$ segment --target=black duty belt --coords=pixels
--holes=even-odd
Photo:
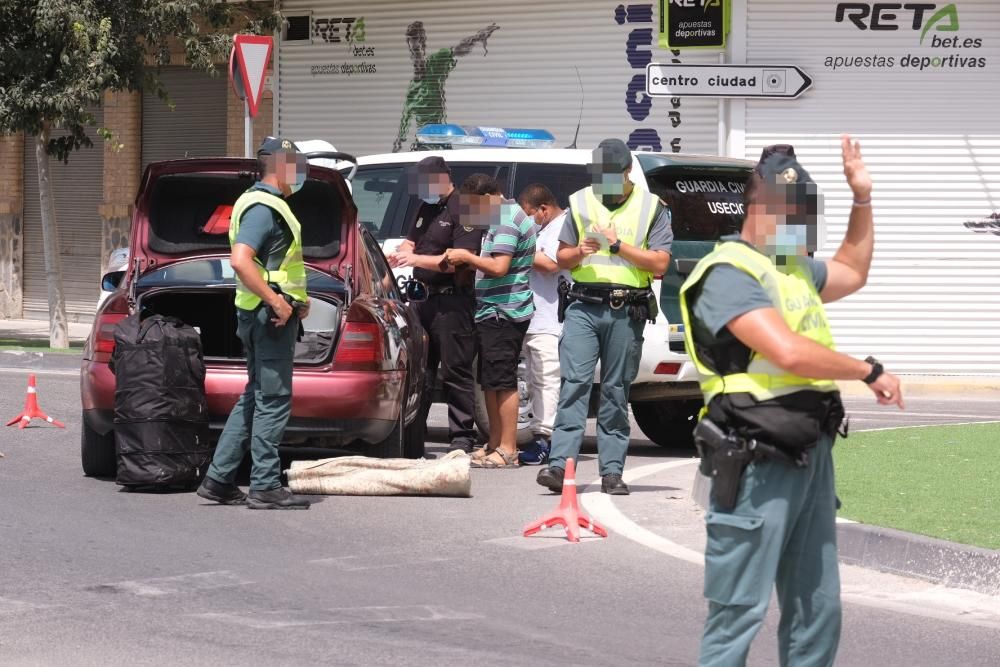
[[[455,285],[442,286],[426,285],[426,288],[428,296],[443,295],[473,296],[474,292],[472,288],[453,286]]]
[[[617,310],[627,305],[637,303],[644,303],[649,297],[651,291],[647,288],[617,288],[595,287],[578,283],[574,283],[569,291],[570,297],[586,302],[606,304],[613,309]]]

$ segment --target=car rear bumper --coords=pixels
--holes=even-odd
[[[406,378],[406,371],[364,372],[327,372],[296,369],[293,385],[292,413],[286,432],[286,439],[291,443],[309,438],[322,438],[337,446],[357,441],[373,444],[385,440],[397,422]],[[103,435],[113,429],[115,378],[105,363],[85,361],[81,370],[81,398],[84,416],[89,427]],[[209,368],[206,379],[206,390],[211,428],[220,432],[239,396],[243,393],[247,379],[246,371],[235,366],[231,368]]]

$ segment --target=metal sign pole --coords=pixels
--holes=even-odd
[[[253,155],[253,149],[252,145],[253,141],[252,120],[250,113],[250,107],[248,98],[244,98],[244,105],[245,112],[244,127],[245,153],[245,158],[251,158]]]

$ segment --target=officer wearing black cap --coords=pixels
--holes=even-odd
[[[236,274],[237,335],[242,340],[247,360],[248,384],[230,414],[217,446],[212,463],[197,495],[221,504],[245,504],[252,509],[308,509],[310,502],[281,487],[278,448],[291,412],[293,357],[300,320],[307,316],[309,308],[306,292],[306,269],[303,261],[301,225],[286,200],[304,185],[309,164],[288,139],[267,138],[257,153],[262,177],[235,202],[230,220],[231,265]],[[249,498],[235,485],[236,472],[249,447],[252,459]]]
[[[603,492],[621,496],[630,493],[622,475],[630,433],[628,403],[630,386],[637,373],[641,355],[645,323],[657,317],[656,297],[650,288],[654,275],[666,272],[673,236],[669,209],[658,198],[629,180],[633,155],[620,139],[605,139],[594,152],[591,167],[592,185],[571,195],[566,223],[562,229],[557,257],[560,268],[570,269],[574,283],[571,290],[560,290],[564,327],[560,342],[561,388],[551,444],[550,465],[539,472],[536,482],[556,492],[562,489],[566,459],[578,457],[584,434],[596,364],[600,361],[601,370],[597,436]]]
[[[766,148],[744,192],[746,216],[740,236],[726,237],[697,265],[680,290],[687,348],[698,371],[706,406],[695,433],[704,473],[712,477],[710,508],[706,515],[707,537],[704,593],[710,605],[701,646],[700,665],[745,665],[751,642],[762,624],[775,584],[780,605],[779,660],[782,665],[833,665],[839,640],[841,613],[835,522],[836,501],[831,449],[844,415],[836,380],[862,380],[870,386],[879,404],[903,406],[899,380],[872,357],[862,361],[836,351],[823,305],[858,291],[866,282],[874,246],[870,178],[857,142],[842,136],[843,169],[854,200],[845,237],[831,261],[818,261],[809,256],[818,246],[817,221],[822,212],[822,198],[815,183],[798,162],[790,145]]]
[[[414,218],[410,220],[407,240],[388,258],[392,267],[412,267],[414,278],[426,286],[427,300],[415,306],[429,338],[427,385],[423,395],[420,423],[425,423],[431,405],[438,366],[442,366],[442,379],[449,411],[449,434],[452,448],[471,452],[475,445],[473,361],[476,349],[474,271],[466,266],[451,267],[445,260],[446,250],[453,248],[465,249],[479,255],[484,229],[461,224],[458,195],[452,182],[450,169],[444,159],[438,156],[428,156],[417,163],[409,175],[411,194],[421,200]]]

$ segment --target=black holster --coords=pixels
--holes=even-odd
[[[736,505],[742,478],[748,464],[756,460],[773,460],[795,467],[805,467],[808,463],[808,454],[803,450],[798,458],[793,458],[779,448],[755,440],[743,438],[731,431],[725,431],[707,417],[701,419],[694,430],[695,443],[701,460],[701,472],[712,479],[711,498],[722,511],[732,511]]]
[[[298,318],[298,325],[297,340],[301,341],[304,334],[304,329],[302,323],[301,313],[306,304],[302,302],[295,300],[290,294],[284,293],[280,286],[274,283],[269,283],[269,287],[286,301],[293,308],[293,314]],[[265,305],[267,317],[269,321],[277,318],[275,311],[270,305]]]

